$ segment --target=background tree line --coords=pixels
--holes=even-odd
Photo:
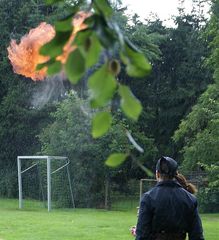
[[[174,17],[175,27],[166,27],[158,17],[142,22],[136,14],[131,20],[126,15],[120,4],[114,4],[115,11],[114,17],[126,36],[147,56],[152,66],[151,74],[145,78],[137,79],[128,77],[123,66],[118,77],[129,85],[143,105],[143,111],[137,124],[125,119],[121,112],[117,110],[118,101],[114,100],[115,112],[112,129],[107,135],[97,140],[92,139],[90,134],[92,113],[87,106],[89,94],[86,87],[86,77],[76,88],[64,81],[65,95],[55,93],[50,101],[43,107],[33,107],[32,101],[34,93],[46,87],[45,83],[35,83],[28,79],[14,74],[7,57],[7,48],[11,38],[19,39],[31,28],[35,27],[41,22],[45,20],[52,23],[54,19],[64,15],[67,5],[55,6],[45,6],[43,1],[3,0],[0,4],[0,27],[1,31],[0,50],[0,131],[1,196],[17,197],[17,175],[16,156],[23,155],[45,154],[50,155],[67,155],[71,160],[71,172],[74,180],[76,201],[78,206],[98,207],[103,205],[105,188],[110,183],[116,186],[114,190],[122,194],[131,192],[128,183],[133,179],[139,179],[147,175],[130,159],[118,168],[110,169],[104,166],[104,160],[110,152],[129,149],[143,165],[154,171],[155,161],[162,155],[169,155],[177,159],[180,163],[184,172],[201,169],[206,172],[216,172],[213,177],[209,178],[200,195],[204,210],[211,211],[219,211],[218,203],[219,193],[214,191],[218,186],[218,152],[219,140],[218,133],[219,129],[218,112],[218,27],[219,17],[218,8],[219,0],[212,1],[211,19],[206,19],[201,15],[202,1],[194,1],[194,7],[191,13],[187,14],[183,8],[179,9],[179,14]],[[136,140],[144,149],[144,154],[137,154],[126,138],[124,130],[128,128]],[[211,198],[207,197],[210,190]]]

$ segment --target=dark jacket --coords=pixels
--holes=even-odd
[[[194,195],[191,194],[187,191],[177,182],[173,180],[158,182],[156,186],[149,191],[145,193],[141,201],[138,221],[136,233],[136,240],[153,240],[154,233],[159,233],[163,232],[170,233],[176,233],[187,232],[189,236],[189,240],[204,240],[202,226],[200,218],[198,213],[197,206],[197,201]]]

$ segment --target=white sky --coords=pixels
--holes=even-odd
[[[123,4],[123,5],[127,5],[128,7],[127,13],[132,15],[132,14],[136,13],[140,16],[141,20],[143,20],[149,16],[151,12],[156,13],[159,17],[162,20],[166,20],[170,19],[172,15],[177,15],[178,13],[177,6],[178,8],[179,4],[178,0],[122,0]],[[185,4],[184,5],[187,13],[191,12],[192,8],[192,0],[185,0]],[[171,20],[170,20],[166,22],[166,25],[171,25],[173,24]],[[205,11],[207,12],[208,11],[208,7],[206,5]]]

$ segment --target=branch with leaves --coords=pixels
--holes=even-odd
[[[94,138],[100,137],[108,131],[112,122],[112,116],[111,111],[104,110],[116,96],[120,96],[120,106],[125,115],[132,120],[137,121],[142,110],[142,106],[140,102],[134,95],[129,87],[121,83],[118,78],[121,68],[121,63],[125,66],[127,74],[131,77],[145,77],[150,71],[151,67],[148,61],[145,57],[122,33],[117,24],[113,20],[113,9],[107,0],[92,0],[90,4],[86,4],[83,0],[79,1],[73,6],[68,7],[70,11],[69,15],[55,23],[55,37],[41,48],[40,54],[50,57],[46,63],[38,65],[37,70],[47,66],[47,74],[50,75],[56,74],[64,69],[65,74],[72,84],[77,84],[90,68],[94,68],[99,62],[102,52],[108,52],[112,51],[116,48],[119,52],[118,57],[113,58],[105,54],[103,63],[98,68],[94,70],[88,81],[88,87],[91,94],[90,104],[92,108],[98,110],[92,121],[92,134]],[[89,16],[83,21],[86,27],[78,31],[71,44],[73,50],[69,53],[65,62],[60,61],[58,57],[63,53],[63,48],[72,36],[73,28],[72,21],[82,9]],[[110,166],[116,166],[123,163],[130,153],[114,153],[107,159],[106,164]],[[53,4],[63,1],[59,0],[47,0],[47,4]]]

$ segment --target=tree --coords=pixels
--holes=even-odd
[[[40,110],[33,107],[31,103],[33,93],[38,91],[38,86],[28,79],[15,75],[12,70],[7,55],[7,48],[11,38],[19,38],[26,33],[27,29],[34,27],[41,21],[45,21],[46,15],[53,15],[56,8],[53,9],[44,5],[42,1],[26,1],[22,0],[16,1],[12,0],[8,1],[2,0],[4,1],[0,1],[0,26],[1,30],[0,53],[0,120],[0,139],[1,145],[0,156],[1,176],[2,182],[0,190],[1,194],[8,197],[15,197],[17,194],[16,188],[17,182],[17,172],[16,159],[18,155],[22,155],[33,154],[40,150],[39,142],[36,137],[40,131],[50,120],[48,113],[50,111],[54,111],[55,107],[51,106]]]
[[[188,114],[192,107],[199,97],[206,89],[208,84],[212,82],[211,70],[204,63],[209,51],[203,34],[205,27],[203,23],[203,19],[199,20],[199,16],[193,13],[187,15],[183,14],[179,15],[175,19],[177,26],[176,28],[166,28],[159,19],[151,20],[149,19],[146,25],[135,19],[136,24],[128,32],[132,36],[132,40],[142,51],[146,48],[151,52],[146,53],[150,60],[152,65],[152,69],[151,73],[147,78],[135,79],[134,80],[123,74],[121,78],[126,80],[135,94],[141,102],[143,107],[142,115],[139,119],[138,124],[143,132],[155,140],[155,145],[158,149],[158,154],[155,159],[162,155],[170,155],[178,159],[180,156],[176,147],[173,143],[171,138],[183,117]],[[154,163],[151,160],[151,165]]]
[[[198,163],[209,164],[213,164],[217,162],[219,157],[218,147],[219,145],[219,138],[217,137],[219,132],[219,121],[218,117],[219,105],[219,89],[217,83],[209,86],[207,90],[203,93],[199,99],[197,104],[193,108],[191,112],[181,123],[178,130],[174,133],[174,140],[181,148],[181,152],[184,158],[183,163],[184,170],[190,171],[197,169]]]
[[[132,169],[132,159],[130,159],[124,164],[115,170],[110,169],[103,165],[103,160],[106,159],[110,152],[130,151],[134,154],[134,149],[127,139],[125,131],[125,126],[127,127],[126,120],[120,121],[114,117],[112,127],[106,136],[96,140],[92,138],[90,133],[91,127],[91,119],[94,112],[89,109],[87,100],[83,100],[77,97],[76,93],[72,92],[67,98],[58,105],[57,110],[53,115],[54,121],[45,128],[40,135],[40,139],[42,146],[42,154],[51,155],[63,155],[68,156],[71,161],[71,174],[73,178],[74,186],[74,192],[77,206],[96,207],[104,206],[104,194],[106,185],[106,181],[110,186],[113,179],[117,179],[116,183],[124,189],[129,179],[133,177],[130,173],[130,169]],[[155,151],[152,141],[136,130],[133,134],[138,141],[145,146],[145,152],[144,157],[148,158]],[[115,162],[111,162],[110,164],[118,164]]]
[[[218,168],[219,150],[218,152],[219,140],[218,136],[219,134],[219,90],[218,59],[218,41],[219,37],[218,32],[219,25],[218,24],[219,13],[218,11],[219,1],[213,1],[212,10],[212,15],[205,32],[205,36],[211,50],[211,53],[206,61],[207,65],[213,70],[214,83],[208,86],[207,90],[200,96],[196,105],[192,109],[191,113],[183,120],[181,122],[178,129],[175,133],[173,138],[175,142],[181,150],[181,154],[183,155],[183,169],[188,172],[200,168],[207,173],[207,180],[204,186],[201,188],[199,196],[200,202],[203,210],[210,212],[219,210],[218,201],[219,197],[218,192]]]
[[[150,108],[154,109],[154,117],[153,121],[149,123],[150,128],[154,130],[153,134],[155,137],[156,145],[162,154],[171,155],[177,158],[178,156],[177,152],[171,140],[172,135],[177,128],[181,118],[187,114],[202,92],[206,89],[208,84],[212,82],[212,78],[208,69],[204,65],[204,60],[208,54],[206,42],[201,37],[203,30],[195,24],[197,20],[195,16],[189,15],[183,15],[176,18],[177,29],[166,29],[166,40],[160,47],[162,54],[161,60],[155,61],[152,73],[148,79],[152,89],[152,93],[149,97],[149,104]]]
[[[31,119],[37,113],[36,109],[32,109],[26,100],[30,98],[31,93],[42,84],[33,84],[28,80],[14,75],[9,66],[5,50],[9,40],[9,32],[17,39],[29,28],[35,26],[46,17],[50,23],[54,23],[56,34],[55,38],[41,49],[41,53],[50,57],[49,61],[37,67],[39,68],[48,67],[48,74],[55,74],[64,68],[68,77],[72,83],[78,83],[84,86],[84,83],[88,83],[90,102],[94,112],[91,131],[95,138],[100,137],[116,125],[114,121],[121,121],[123,127],[127,129],[145,150],[143,154],[134,150],[135,144],[130,148],[119,149],[112,135],[112,143],[110,148],[114,153],[107,162],[114,166],[129,159],[124,172],[128,175],[127,179],[134,177],[140,178],[144,174],[131,163],[137,160],[140,166],[151,168],[154,162],[148,160],[155,160],[159,155],[167,154],[177,157],[177,153],[181,146],[173,146],[171,138],[181,119],[189,112],[199,96],[206,90],[208,84],[213,81],[208,67],[203,64],[208,53],[206,40],[203,36],[203,21],[197,13],[187,15],[183,14],[175,18],[178,27],[169,29],[163,26],[159,19],[145,23],[140,22],[136,15],[132,20],[133,24],[129,25],[127,17],[123,15],[122,8],[117,12],[113,12],[113,8],[105,1],[94,0],[89,5],[84,1],[68,1],[60,5],[45,6],[39,1],[24,2],[26,1],[10,1],[10,4],[16,7],[17,11],[11,11],[8,25],[1,21],[1,25],[6,41],[2,41],[1,50],[3,63],[0,67],[1,77],[0,81],[1,87],[0,105],[1,111],[2,141],[10,142],[10,137],[6,135],[7,129],[13,128],[13,122],[7,117],[7,108],[15,109],[13,117],[18,125],[24,130],[23,124],[19,117],[19,112],[25,113]],[[63,47],[72,35],[72,19],[80,9],[90,11],[92,8],[92,15],[85,19],[86,28],[78,32],[72,44],[76,44],[75,51],[70,52],[67,62],[63,65],[57,58],[63,51]],[[42,141],[43,145],[49,154],[56,150],[55,144],[59,147],[60,153],[73,151],[73,145],[65,145],[67,140],[62,136],[56,138],[63,142],[63,149],[54,142],[50,152],[50,145],[46,138],[54,140],[48,131]],[[45,109],[38,112],[44,116],[32,132],[27,131],[28,139],[32,138],[40,132],[43,125],[51,119],[48,115],[51,109]],[[54,122],[60,130],[60,134],[69,136],[70,131],[74,131],[73,127],[66,133],[57,117],[53,117]],[[3,4],[0,13],[1,20],[5,18],[9,9],[7,4]],[[16,102],[18,102],[21,94],[27,98],[22,100],[21,109],[17,110]],[[17,146],[9,161],[13,162],[18,152]],[[38,151],[38,139],[34,137],[35,151]],[[21,130],[18,140],[22,142],[25,135]],[[69,106],[70,102],[65,101],[60,109],[64,109],[64,104],[71,111]],[[149,73],[150,67],[149,62],[153,67],[151,75],[146,78],[145,75]],[[13,146],[2,152],[11,154]],[[105,159],[109,151],[98,154]],[[55,131],[55,125],[50,124],[47,128]],[[106,140],[101,138],[99,149],[103,149],[101,144]],[[27,144],[34,153],[30,139]],[[87,91],[83,91],[82,97],[87,97]],[[47,0],[51,3],[64,1]],[[127,116],[128,120],[124,120],[123,113]],[[23,94],[26,85],[28,91]],[[14,28],[17,20],[18,24],[15,30]],[[134,42],[135,47],[127,38]],[[88,147],[88,153],[93,148]],[[14,103],[8,105],[9,100]],[[134,124],[138,118],[138,125]],[[56,21],[60,16],[62,20]],[[27,18],[27,12],[31,13]],[[64,113],[67,119],[68,114]],[[128,156],[132,157],[132,162]],[[65,151],[64,146],[68,147]],[[26,24],[25,28],[22,23]],[[140,48],[141,52],[136,47]]]
[[[188,169],[194,168],[198,162],[207,163],[213,163],[217,162],[218,157],[216,149],[218,145],[218,140],[217,136],[219,124],[218,126],[218,81],[219,77],[218,72],[218,44],[217,46],[218,38],[218,24],[217,20],[219,16],[218,14],[217,7],[219,3],[218,1],[214,1],[212,8],[213,13],[205,31],[204,35],[206,40],[207,40],[211,50],[211,54],[206,59],[206,63],[214,72],[213,76],[214,78],[214,84],[208,86],[208,88],[201,96],[191,112],[181,123],[178,130],[176,131],[173,139],[180,147],[184,156],[184,165],[188,165],[187,168]]]
[[[31,92],[32,88],[31,84],[22,83],[17,86],[10,89],[10,93],[5,96],[2,101],[0,107],[0,139],[1,145],[0,158],[1,174],[2,184],[0,190],[1,194],[5,195],[8,197],[13,197],[17,195],[17,176],[16,178],[17,172],[17,156],[22,155],[31,155],[36,152],[40,150],[40,146],[36,136],[41,128],[45,126],[50,120],[47,112],[43,110],[33,109],[30,104]],[[46,109],[52,111],[51,107]]]

